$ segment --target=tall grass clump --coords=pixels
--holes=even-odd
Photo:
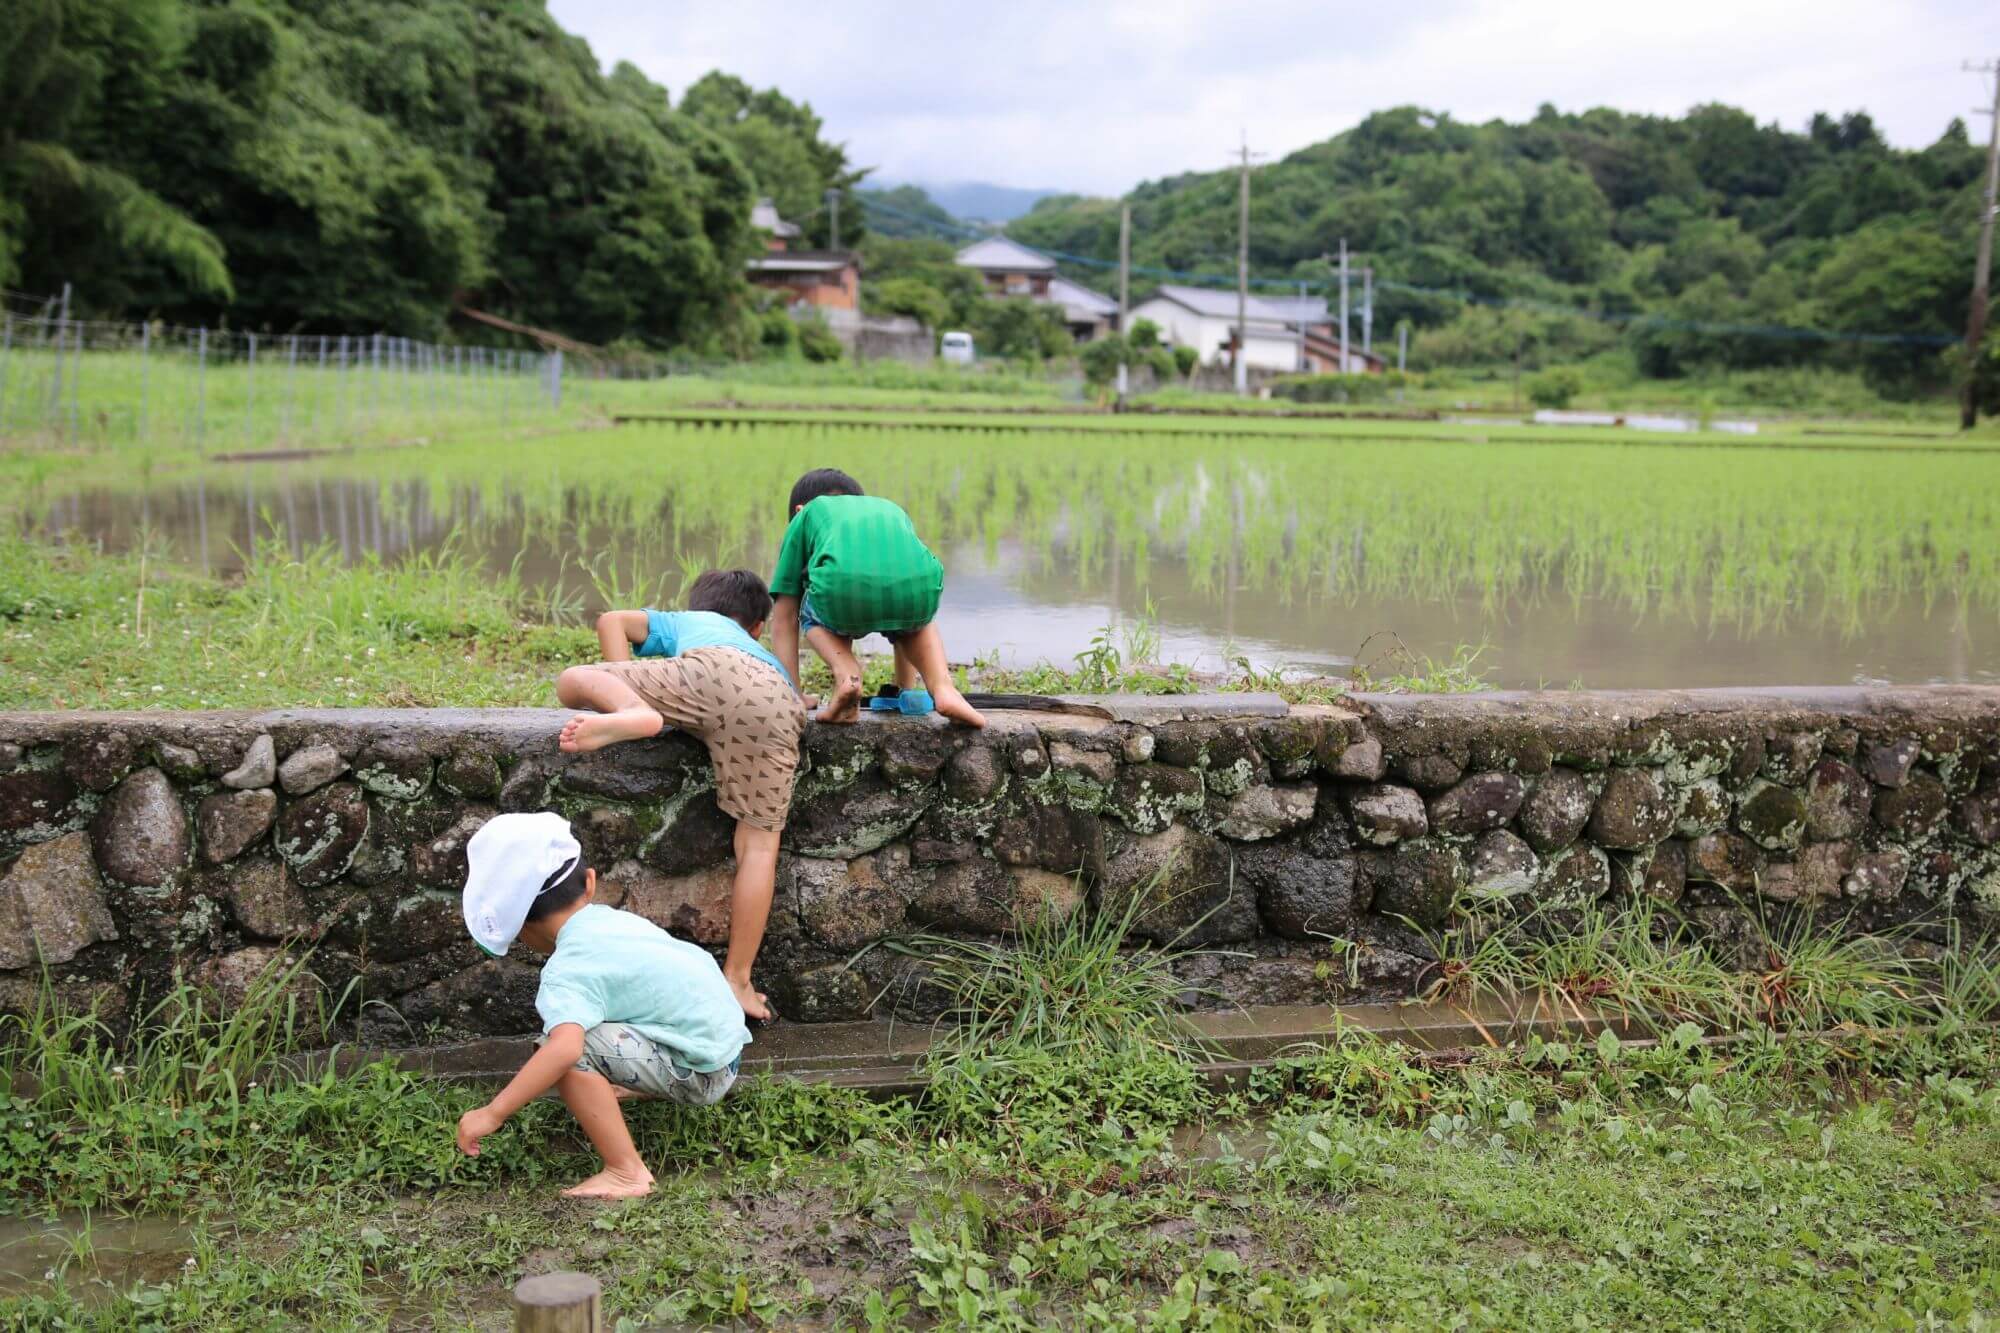
[[[1809,916],[1798,916],[1775,926],[1759,923],[1760,964],[1744,978],[1746,1006],[1751,1017],[1772,1028],[1810,1031],[1845,1025],[1868,1028],[1900,1026],[1923,1021],[1939,1012],[1946,998],[1935,986],[1937,971],[1895,951],[1894,940],[1871,937],[1843,938]]]
[[[1470,1014],[1495,1010],[1516,1019],[1552,1018],[1580,1022],[1606,1018],[1657,1032],[1691,1021],[1710,1031],[1816,1031],[1840,1028],[1877,1029],[1934,1023],[1957,1027],[2000,1019],[2000,952],[1990,938],[1968,943],[1955,931],[1935,956],[1905,952],[1901,936],[1844,935],[1837,923],[1807,913],[1756,922],[1745,966],[1726,966],[1673,909],[1645,898],[1559,910],[1541,908],[1516,917],[1491,908],[1467,913],[1448,929],[1422,932],[1434,956],[1414,997],[1421,1002],[1454,1006]]]
[[[172,1108],[239,1106],[244,1089],[261,1073],[265,1079],[284,1076],[277,1062],[303,1048],[325,1044],[330,1014],[304,956],[278,956],[253,978],[239,1000],[230,1000],[184,979],[135,1017],[124,1040],[95,1012],[64,1011],[45,984],[26,1012],[0,1016],[0,1082],[33,1088],[34,1101],[90,1119],[109,1117],[133,1102]]]
[[[345,1072],[328,1042],[333,1018],[351,996],[327,997],[304,958],[280,956],[230,996],[183,977],[120,1023],[66,1005],[46,981],[26,1012],[0,1017],[0,1213],[83,1208],[174,1209],[282,1180],[292,1188],[356,1187],[380,1194],[507,1177],[533,1181],[570,1168],[570,1122],[558,1106],[527,1107],[518,1132],[496,1137],[477,1160],[458,1154],[449,1128],[479,1095],[382,1061]]]
[[[1733,978],[1694,939],[1683,922],[1669,919],[1650,898],[1639,898],[1616,912],[1594,903],[1556,922],[1536,916],[1525,921],[1517,951],[1522,984],[1536,1000],[1549,999],[1560,1013],[1581,1019],[1586,1006],[1613,1013],[1627,1020],[1662,1030],[1680,1021],[1692,1020],[1722,1027],[1735,1027],[1742,1014],[1741,990]]]
[[[1048,899],[1017,918],[1011,941],[999,942],[919,935],[897,946],[923,960],[927,985],[948,996],[940,1038],[947,1051],[1005,1056],[1031,1050],[1090,1055],[1146,1051],[1185,1056],[1195,1050],[1195,1036],[1177,1012],[1188,988],[1173,969],[1189,953],[1173,942],[1161,949],[1124,947],[1146,901],[1145,890],[1130,894],[1122,905],[1093,911],[1080,903],[1067,912]]]
[[[2000,1021],[2000,937],[1988,933],[1969,941],[1955,924],[1948,936],[1937,966],[1934,1002],[1948,1024],[1981,1024]]]
[[[1136,890],[1117,903],[1063,910],[1049,900],[1019,915],[1010,943],[918,936],[894,946],[920,962],[924,986],[943,996],[943,1014],[924,1068],[928,1076],[927,1105],[946,1126],[990,1135],[994,1124],[1013,1126],[1017,1146],[1066,1142],[1089,1127],[1187,1118],[1203,1100],[1194,1062],[1202,1048],[1197,1033],[1178,1013],[1190,989],[1174,969],[1193,952],[1182,947],[1186,933],[1158,949],[1124,946],[1157,882]]]

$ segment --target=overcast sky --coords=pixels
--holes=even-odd
[[[1426,0],[1415,6],[1190,0],[1019,0],[993,5],[756,0],[696,4],[662,0],[549,0],[557,20],[586,37],[605,66],[628,59],[677,95],[704,72],[717,67],[811,103],[853,159],[887,183],[978,181],[1115,194],[1144,179],[1222,165],[1245,129],[1253,148],[1277,157],[1351,127],[1369,111],[1410,102],[1470,120],[1527,118],[1540,103],[1676,114],[1704,101],[1726,101],[1797,130],[1815,110],[1866,109],[1895,144],[1921,147],[1959,115],[1982,137],[1986,124],[1968,114],[1984,90],[1960,62],[2000,56],[2000,3],[1990,0]]]

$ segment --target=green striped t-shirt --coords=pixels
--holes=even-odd
[[[789,522],[769,589],[773,595],[809,598],[815,618],[841,635],[854,638],[880,631],[896,632],[920,628],[936,617],[943,581],[942,565],[917,536],[908,515],[897,504],[879,497],[831,495],[814,498]]]

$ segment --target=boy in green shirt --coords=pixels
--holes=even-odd
[[[724,1097],[740,1071],[740,1052],[751,1040],[734,991],[711,956],[644,919],[594,902],[597,883],[566,820],[547,812],[498,814],[468,841],[463,910],[468,931],[484,952],[503,957],[517,939],[546,957],[535,1002],[543,1033],[537,1052],[492,1100],[460,1117],[456,1143],[470,1156],[522,1106],[554,1087],[604,1162],[605,1169],[563,1193],[571,1197],[620,1198],[649,1194],[654,1179],[638,1154],[618,1103],[632,1096],[652,1096],[688,1105],[710,1105]]]
[[[963,725],[980,729],[985,721],[955,686],[934,620],[943,584],[943,566],[917,536],[906,512],[889,500],[866,496],[854,478],[836,468],[809,471],[794,485],[789,502],[790,519],[769,591],[773,594],[772,640],[781,664],[798,681],[800,632],[831,668],[836,688],[816,717],[822,722],[845,723],[859,718],[863,675],[852,650],[853,639],[880,632],[894,648],[897,686],[911,691],[920,676],[939,713]]]

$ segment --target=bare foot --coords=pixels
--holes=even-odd
[[[747,982],[728,977],[730,986],[746,1016],[759,1021],[767,1021],[775,1017],[765,994],[754,990]]]
[[[641,1197],[651,1193],[654,1177],[642,1166],[634,1173],[607,1169],[562,1192],[563,1197],[608,1199]]]
[[[850,723],[858,720],[862,693],[862,680],[858,675],[841,678],[816,717],[818,721],[826,723]]]
[[[933,692],[933,701],[935,709],[939,714],[968,727],[982,730],[986,724],[982,715],[971,706],[962,693],[955,689]]]
[[[622,1102],[645,1097],[648,1095],[634,1088],[613,1085],[612,1091],[615,1101]]]
[[[571,753],[589,752],[617,742],[655,736],[661,728],[662,721],[659,714],[650,709],[629,709],[609,714],[590,714],[573,717],[564,724],[558,739],[559,750]]]

